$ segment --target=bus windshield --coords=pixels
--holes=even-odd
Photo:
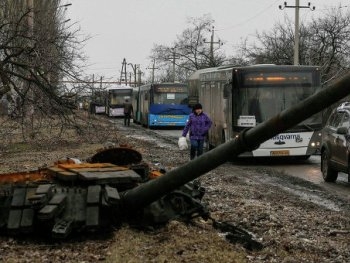
[[[235,97],[234,98],[235,125],[242,126],[254,126],[267,120],[276,115],[282,111],[291,107],[315,93],[319,85],[313,85],[312,72],[308,72],[280,73],[270,73],[254,74],[248,73],[242,76],[241,81],[241,85],[234,91]],[[303,122],[303,125],[321,124],[321,114],[316,114]]]
[[[128,99],[130,100],[132,95],[132,90],[130,89],[115,89],[109,91],[109,96],[110,104],[112,105],[123,104],[127,98]]]

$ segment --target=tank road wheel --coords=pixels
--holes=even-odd
[[[331,167],[330,164],[329,156],[327,150],[325,150],[322,152],[321,159],[321,169],[323,178],[325,182],[334,182],[336,181],[338,176],[338,172]]]

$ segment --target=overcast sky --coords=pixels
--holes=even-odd
[[[126,58],[127,63],[140,64],[143,72],[150,74],[151,61],[149,57],[154,44],[161,44],[170,45],[176,40],[176,36],[181,34],[183,30],[189,27],[187,21],[188,17],[199,18],[208,13],[215,21],[215,42],[219,39],[224,42],[223,48],[227,56],[242,39],[254,40],[254,35],[256,31],[270,30],[275,22],[283,21],[286,15],[294,20],[295,11],[292,7],[281,10],[277,7],[284,4],[285,0],[124,0],[67,0],[62,3],[72,3],[67,10],[67,18],[71,19],[68,23],[77,23],[81,29],[81,33],[91,36],[84,49],[85,54],[89,57],[89,66],[86,72],[94,76],[117,81],[120,76],[123,58]],[[315,12],[307,8],[300,10],[300,22],[305,21],[314,16],[322,16],[329,9],[340,5],[348,11],[350,7],[350,0],[313,0],[310,5],[316,7]],[[295,0],[287,0],[287,6],[295,6]],[[300,6],[306,6],[308,1],[300,0]],[[130,67],[126,70],[131,71]]]

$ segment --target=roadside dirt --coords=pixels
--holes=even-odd
[[[264,247],[260,250],[247,250],[239,243],[229,243],[224,234],[215,229],[209,220],[197,219],[190,225],[175,221],[169,222],[165,227],[147,231],[140,231],[125,225],[108,233],[102,233],[87,236],[83,235],[60,242],[50,242],[33,237],[27,238],[0,236],[0,262],[179,262],[282,262],[286,263],[299,262],[350,262],[350,211],[349,204],[311,183],[282,174],[274,172],[267,167],[263,169],[257,169],[253,166],[242,166],[238,164],[227,163],[201,177],[200,182],[206,190],[203,201],[207,204],[213,218],[220,221],[229,222],[250,232]],[[122,121],[117,119],[113,122],[103,117],[81,115],[81,130],[77,134],[72,130],[62,139],[46,139],[42,142],[22,143],[20,136],[4,137],[0,143],[0,173],[35,169],[40,166],[49,165],[58,159],[70,157],[84,160],[106,145],[128,144],[141,153],[144,160],[152,165],[170,170],[188,161],[189,155],[187,151],[180,151],[173,139],[165,138],[131,123],[130,128],[121,127]],[[15,124],[2,121],[2,135],[5,127],[12,127],[11,133]]]

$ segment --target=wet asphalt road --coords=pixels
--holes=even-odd
[[[277,172],[284,173],[294,177],[297,177],[313,183],[338,196],[350,202],[350,184],[348,181],[348,176],[343,173],[339,173],[337,181],[334,183],[327,183],[323,180],[320,168],[320,156],[312,156],[307,160],[275,159],[253,160],[238,162],[236,162],[232,165],[237,165],[243,168],[246,167],[267,168]],[[148,129],[132,123],[130,127],[131,128],[125,127],[125,129],[132,129],[138,130],[145,139],[152,140],[152,134],[157,134],[157,136],[164,137],[167,141],[172,142],[177,144],[177,140],[182,135],[182,128],[170,129]],[[114,120],[119,124],[122,120]]]
[[[252,165],[256,166],[260,166],[267,167],[277,172],[281,172],[316,184],[330,192],[350,202],[350,184],[348,181],[348,175],[344,173],[339,173],[337,181],[334,183],[328,183],[323,180],[320,168],[320,156],[312,156],[307,160],[282,160],[278,161],[268,160],[264,162],[259,162]],[[176,141],[181,134],[182,130],[163,130],[152,130],[156,133],[169,138],[174,138]],[[235,165],[240,165],[245,166],[245,163],[235,163]]]

